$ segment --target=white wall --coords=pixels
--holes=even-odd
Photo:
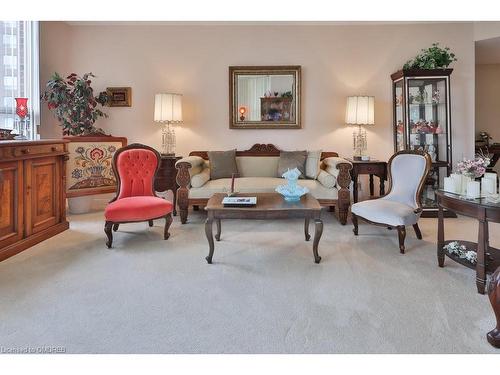
[[[91,72],[96,73],[95,88],[102,91],[107,86],[132,86],[132,108],[105,108],[110,117],[95,124],[114,135],[128,137],[130,142],[143,142],[159,148],[161,143],[160,128],[153,121],[153,96],[159,92],[178,92],[184,94],[184,124],[177,128],[178,154],[186,155],[191,150],[246,148],[255,143],[273,143],[284,149],[324,149],[346,155],[352,155],[351,129],[344,125],[345,102],[348,95],[374,95],[376,99],[376,125],[368,130],[369,155],[386,160],[393,152],[391,89],[390,74],[401,68],[405,61],[435,41],[450,47],[458,57],[452,76],[452,108],[454,159],[473,155],[474,123],[474,29],[472,23],[368,25],[299,25],[135,25],[69,25],[56,22],[42,22],[42,83],[54,69],[62,74]],[[302,130],[230,130],[228,123],[228,68],[232,65],[302,65]],[[59,131],[55,121],[43,106],[42,136],[56,136]]]

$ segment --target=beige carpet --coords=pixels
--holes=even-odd
[[[302,221],[223,221],[222,241],[216,244],[213,266],[206,264],[207,244],[203,231],[204,212],[191,213],[189,225],[181,225],[177,217],[173,224],[169,241],[162,241],[162,223],[156,222],[154,228],[148,228],[146,223],[123,225],[115,236],[114,249],[106,250],[101,212],[71,217],[71,229],[0,264],[0,347],[5,348],[61,346],[69,353],[479,353],[498,352],[487,343],[484,334],[494,326],[494,317],[487,298],[476,293],[474,272],[448,260],[444,269],[438,268],[436,258],[436,219],[421,219],[424,241],[417,241],[412,230],[408,230],[407,255],[399,255],[396,232],[361,224],[359,237],[353,237],[350,225],[342,227],[329,212],[323,212],[326,227],[320,245],[321,265],[314,264],[311,250],[312,242],[304,242]],[[475,240],[478,225],[467,219],[447,219],[447,235]],[[500,243],[499,226],[491,225],[492,245]]]

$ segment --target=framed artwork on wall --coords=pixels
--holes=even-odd
[[[111,107],[131,107],[131,87],[107,87],[106,91],[108,95],[108,105]]]
[[[229,71],[229,129],[301,129],[301,66],[230,66]]]
[[[127,138],[123,137],[114,137],[110,135],[97,134],[89,136],[72,136],[63,138],[71,141],[68,145],[69,157],[66,170],[66,194],[68,198],[90,195],[109,193],[116,192],[116,180],[112,168],[112,159],[116,150],[127,145]]]

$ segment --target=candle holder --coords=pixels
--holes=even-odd
[[[236,174],[234,173],[232,173],[231,179],[231,183],[230,190],[225,194],[229,197],[233,197],[237,195],[238,193],[239,192],[234,190]]]

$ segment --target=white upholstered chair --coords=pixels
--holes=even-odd
[[[404,255],[405,248],[404,243],[406,235],[406,226],[412,225],[418,239],[423,239],[418,224],[418,220],[422,211],[420,199],[423,187],[431,166],[431,159],[429,154],[419,151],[405,151],[398,152],[391,157],[388,163],[389,180],[390,186],[388,193],[381,198],[359,202],[352,205],[351,209],[354,235],[358,235],[358,218],[373,224],[397,229],[399,238],[399,244],[400,252]]]

